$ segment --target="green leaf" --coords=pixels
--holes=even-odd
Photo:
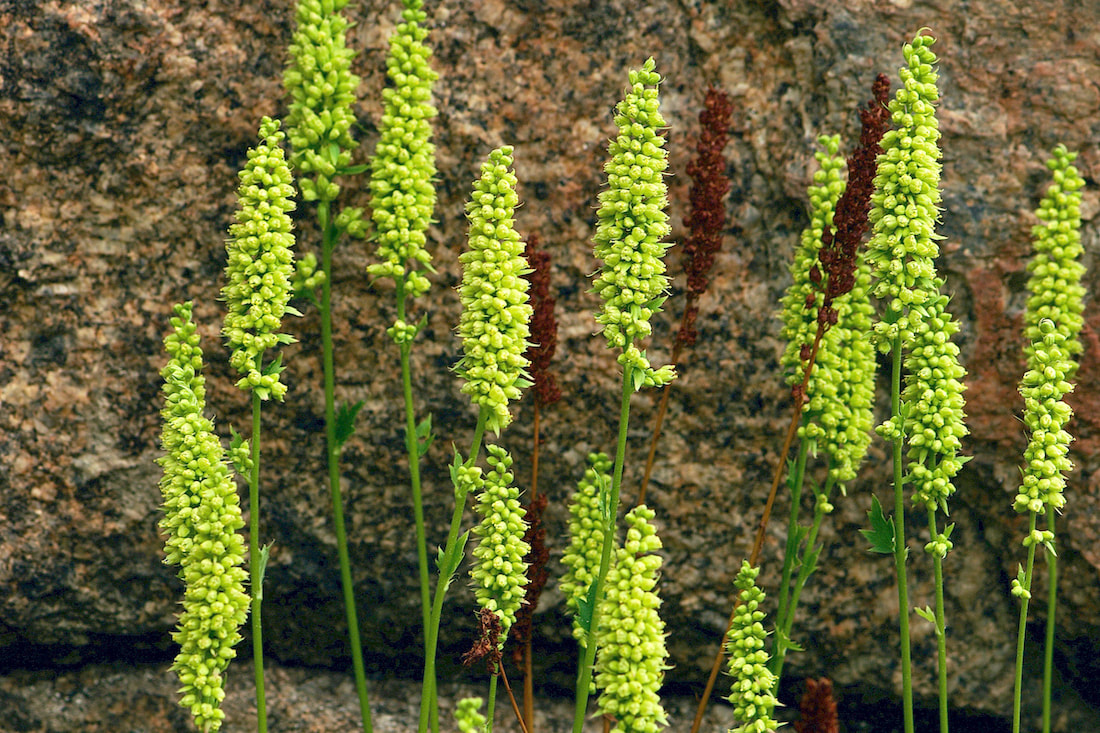
[[[300,317],[304,315],[296,308],[287,304],[284,309],[287,314]]]
[[[934,625],[937,625],[935,615],[931,608],[926,606],[925,608],[913,608],[914,612],[919,616]]]
[[[263,582],[270,551],[274,542],[270,542],[261,548],[258,566],[256,570],[256,577],[251,585],[251,589],[253,598],[262,601],[263,597]]]
[[[450,562],[446,562],[446,555],[441,560],[441,575],[443,592],[446,593],[464,556],[464,549],[469,537],[470,531],[468,530],[458,538],[452,552]]]
[[[591,626],[592,628],[593,615],[596,599],[596,584],[594,581],[589,585],[584,598],[578,599],[578,617],[581,628],[585,631],[586,645],[593,638]]]
[[[358,175],[363,173],[370,169],[370,164],[363,164],[359,165],[343,168],[339,168],[337,171],[337,175]]]
[[[337,449],[341,448],[354,433],[357,416],[365,402],[361,400],[353,404],[343,404],[338,407],[335,416],[335,440]]]
[[[417,452],[417,457],[420,458],[426,454],[435,438],[431,431],[432,427],[432,417],[430,414],[416,426]]]
[[[870,551],[883,554],[892,554],[895,550],[895,541],[894,520],[885,516],[876,496],[872,496],[872,507],[868,513],[871,526],[870,530],[859,530],[871,544]]]

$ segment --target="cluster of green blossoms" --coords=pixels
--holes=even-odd
[[[162,371],[164,396],[162,446],[166,455],[158,460],[164,472],[161,482],[164,516],[159,525],[167,535],[165,563],[180,566],[180,576],[186,584],[183,608],[173,640],[181,647],[173,666],[182,684],[181,705],[189,708],[199,730],[218,731],[225,714],[219,709],[224,696],[224,673],[235,652],[234,647],[240,640],[239,627],[245,622],[250,601],[243,587],[247,576],[243,567],[244,541],[237,531],[243,526],[237,493],[212,423],[203,414],[205,406],[202,354],[195,326],[191,319],[192,304],[176,304],[173,331],[164,341],[170,359]]]
[[[227,245],[226,285],[221,294],[228,307],[222,333],[232,351],[230,364],[244,375],[236,385],[242,389],[250,389],[262,399],[283,399],[287,388],[279,380],[280,367],[273,365],[264,370],[261,357],[267,349],[293,342],[292,336],[278,333],[285,312],[297,313],[286,305],[292,295],[291,281],[294,275],[292,222],[289,214],[295,207],[292,180],[280,143],[284,136],[279,130],[279,122],[265,117],[259,129],[260,144],[248,150],[246,167],[239,172],[238,207]]]
[[[360,79],[350,71],[354,52],[345,46],[345,34],[350,24],[339,12],[348,4],[348,0],[299,0],[296,11],[297,26],[290,45],[291,62],[284,74],[284,85],[292,98],[287,123],[292,151],[291,164],[303,174],[299,184],[304,200],[332,201],[338,196],[340,188],[332,179],[350,165],[351,151],[358,145],[351,135],[351,127],[356,121],[352,108]]]
[[[403,20],[390,39],[390,51],[387,61],[388,75],[395,87],[383,90],[384,108],[380,126],[380,137],[371,161],[372,173],[370,182],[372,215],[381,263],[370,265],[367,272],[375,278],[390,277],[404,283],[404,296],[415,297],[427,292],[431,285],[422,271],[431,271],[430,254],[425,250],[426,232],[432,218],[436,197],[433,181],[436,171],[430,121],[438,113],[430,101],[433,83],[438,76],[429,65],[431,52],[423,42],[429,32],[419,24],[426,19],[421,0],[404,0]],[[409,261],[423,268],[406,272]]]
[[[463,308],[457,331],[463,342],[463,356],[455,369],[465,381],[461,391],[470,396],[474,404],[487,413],[485,428],[497,433],[511,422],[508,402],[520,398],[522,389],[531,385],[525,370],[529,363],[524,354],[528,346],[529,327],[532,311],[528,298],[529,283],[523,276],[530,271],[523,255],[524,245],[514,227],[514,210],[519,200],[515,192],[516,178],[511,169],[513,148],[506,146],[491,152],[481,169],[482,176],[475,184],[466,212],[469,223],[469,250],[459,256],[463,269],[463,279],[459,290]]]
[[[627,526],[626,542],[616,552],[606,580],[606,592],[601,605],[595,684],[600,691],[598,702],[599,714],[613,716],[617,722],[615,730],[625,733],[657,733],[667,727],[668,722],[658,694],[663,680],[667,657],[664,626],[658,612],[661,601],[655,590],[662,561],[655,553],[662,545],[651,523],[655,513],[643,504],[628,512],[624,520]]]
[[[1044,340],[1039,326],[1043,319],[1050,319],[1064,338],[1064,348],[1072,360],[1081,353],[1082,347],[1078,337],[1083,323],[1082,315],[1084,290],[1080,283],[1085,269],[1079,260],[1082,253],[1080,234],[1080,212],[1081,192],[1084,182],[1072,162],[1077,156],[1060,144],[1046,164],[1053,174],[1053,181],[1035,214],[1043,222],[1032,229],[1034,255],[1027,268],[1031,275],[1028,283],[1029,297],[1025,314],[1025,335],[1032,345]],[[1028,346],[1028,367],[1034,369],[1038,364],[1032,355],[1033,346]],[[1077,361],[1071,361],[1068,375],[1072,379],[1077,367]]]
[[[601,492],[610,490],[612,462],[608,455],[602,452],[588,455],[589,465],[570,502],[569,545],[563,554],[562,563],[567,567],[559,582],[559,588],[566,601],[567,609],[573,614],[573,635],[582,647],[586,647],[587,642],[579,614],[580,602],[586,598],[589,588],[595,579],[600,565],[602,545],[606,523],[600,511],[600,498]]]
[[[454,712],[455,722],[460,733],[481,733],[488,719],[480,711],[484,699],[479,697],[462,698],[458,703]]]
[[[885,320],[875,325],[881,349],[888,350],[895,339],[899,337],[906,348],[918,332],[924,305],[936,291],[933,259],[938,255],[937,235],[934,230],[941,198],[939,187],[941,153],[937,144],[940,135],[934,107],[938,99],[936,57],[930,47],[936,40],[929,36],[919,35],[902,48],[907,65],[900,70],[902,84],[889,104],[893,128],[883,135],[869,219],[874,228],[867,255],[876,276],[874,295],[886,301],[888,310]]]
[[[946,499],[954,492],[953,479],[968,458],[960,457],[961,439],[969,432],[965,425],[963,386],[961,381],[967,373],[959,362],[959,349],[951,339],[959,328],[946,309],[950,298],[938,292],[943,282],[938,278],[934,281],[935,289],[926,304],[926,313],[905,360],[906,384],[902,397],[908,408],[905,430],[908,444],[908,479],[914,487],[913,503],[948,514]],[[951,544],[941,537],[935,550],[942,557]]]
[[[851,291],[836,298],[833,303],[839,319],[822,337],[807,389],[809,399],[804,408],[805,420],[799,431],[800,438],[813,441],[822,447],[830,458],[830,477],[840,485],[853,479],[870,443],[873,420],[874,378],[876,367],[874,349],[868,338],[872,328],[872,307],[869,301],[870,269],[862,250],[855,271],[855,283]],[[810,273],[817,265],[824,232],[832,226],[836,204],[845,189],[842,173],[844,159],[838,155],[839,136],[821,136],[818,142],[824,149],[814,154],[821,165],[808,192],[811,207],[810,224],[802,233],[801,244],[791,268],[793,280],[782,301],[783,337],[787,339],[787,346],[781,360],[788,373],[787,382],[792,385],[801,384],[805,373],[806,350],[812,345],[818,328],[818,312],[825,294],[810,280]]]
[[[736,609],[733,623],[727,636],[726,647],[729,673],[733,678],[729,700],[734,708],[734,716],[742,725],[729,733],[773,733],[779,725],[772,717],[776,703],[775,692],[776,678],[768,667],[769,655],[764,649],[767,634],[762,624],[765,614],[759,607],[764,599],[764,593],[754,584],[760,568],[754,568],[744,561],[734,582],[740,592],[740,604]]]
[[[669,205],[663,174],[667,167],[667,152],[658,130],[666,125],[659,111],[658,86],[660,79],[652,57],[639,69],[629,72],[630,90],[617,106],[615,120],[620,132],[609,144],[609,160],[605,167],[609,187],[599,194],[598,227],[594,236],[595,254],[603,263],[592,289],[604,300],[603,310],[596,316],[610,347],[625,350],[619,362],[639,370],[635,386],[666,384],[676,376],[670,368],[651,369],[645,355],[633,344],[651,334],[649,320],[663,303],[668,285],[663,259],[669,244],[662,240],[671,232],[665,208]]]
[[[524,510],[518,501],[519,491],[513,484],[514,475],[509,471],[513,460],[501,446],[489,444],[487,448],[490,470],[483,482],[476,511],[483,519],[472,531],[480,540],[473,552],[476,563],[470,574],[475,584],[475,595],[480,606],[494,612],[500,618],[502,634],[499,643],[502,645],[521,605],[527,583],[525,557],[531,547],[523,539],[527,529]]]

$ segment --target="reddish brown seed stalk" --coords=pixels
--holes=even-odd
[[[839,733],[839,724],[837,706],[833,696],[832,683],[827,677],[819,680],[807,679],[805,691],[800,702],[801,721],[795,721],[793,725],[797,733]]]
[[[683,222],[691,230],[683,248],[683,266],[687,279],[686,302],[679,329],[676,335],[670,363],[677,366],[684,347],[694,345],[698,335],[695,324],[699,312],[698,301],[709,285],[709,274],[721,245],[726,219],[724,198],[732,186],[725,172],[727,164],[722,152],[727,144],[732,105],[727,94],[712,87],[707,90],[703,111],[699,115],[701,130],[695,157],[686,168],[693,181],[689,192],[690,212]],[[655,454],[668,406],[669,388],[667,384],[662,391],[637,502],[644,503],[655,459]]]
[[[818,315],[818,328],[812,345],[802,345],[801,354],[806,363],[802,382],[792,388],[793,414],[784,441],[749,559],[750,565],[757,565],[767,527],[789,453],[807,400],[807,389],[819,346],[825,331],[837,322],[836,310],[832,306],[833,299],[851,290],[854,285],[859,248],[868,225],[867,219],[878,155],[883,153],[879,143],[889,124],[889,113],[886,108],[889,92],[889,79],[883,74],[879,74],[872,86],[873,98],[860,113],[862,128],[859,145],[848,159],[849,182],[837,205],[834,217],[835,234],[826,230],[818,258],[826,277],[815,263],[810,280],[824,289],[825,297]],[[724,642],[719,648],[690,732],[697,733],[724,658]],[[732,626],[738,602],[734,602],[723,640]]]

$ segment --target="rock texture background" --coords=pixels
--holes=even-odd
[[[590,239],[611,117],[630,68],[656,57],[669,133],[673,238],[681,239],[696,119],[707,84],[727,89],[736,103],[729,158],[731,225],[700,320],[701,344],[683,360],[650,495],[667,549],[662,593],[673,661],[668,690],[688,697],[699,690],[728,613],[733,572],[747,552],[786,425],[788,403],[778,366],[776,302],[789,281],[787,263],[806,217],[804,199],[817,134],[840,132],[851,146],[875,72],[896,76],[901,44],[925,25],[939,38],[944,158],[943,257],[969,376],[970,454],[952,510],[957,548],[947,562],[952,699],[961,731],[969,720],[996,731],[1010,709],[1016,605],[1009,593],[1024,525],[1010,508],[1025,440],[1016,388],[1023,366],[1021,328],[1032,212],[1046,186],[1045,157],[1057,142],[1081,151],[1088,290],[1096,291],[1100,158],[1100,5],[1075,0],[1045,2],[872,0],[653,0],[449,0],[427,4],[437,71],[439,203],[430,241],[438,274],[414,366],[421,416],[430,404],[439,437],[424,466],[431,542],[441,542],[451,503],[445,468],[451,443],[467,445],[473,415],[448,369],[456,360],[457,256],[466,242],[462,203],[487,151],[514,143],[522,206],[517,223],[552,251],[561,335],[557,371],[566,399],[543,417],[542,487],[554,498],[548,518],[554,551],[560,553],[568,497],[589,452],[611,449],[616,418],[617,366],[594,332]],[[0,518],[0,730],[184,730],[186,716],[174,705],[170,635],[180,591],[157,536],[159,370],[171,303],[193,298],[208,358],[209,404],[220,430],[247,425],[245,397],[235,389],[218,336],[225,233],[233,213],[235,180],[261,116],[286,114],[280,79],[293,19],[291,2],[202,0],[0,1]],[[288,326],[301,342],[286,351],[289,398],[265,412],[263,537],[275,542],[264,594],[275,730],[342,730],[351,726],[342,616],[323,468],[318,320],[311,312]],[[367,285],[370,246],[357,241],[339,249],[335,281],[340,399],[367,402],[343,463],[355,573],[371,672],[397,700],[416,696],[399,685],[419,674],[415,556],[403,462],[395,351],[383,331],[392,319],[391,293]],[[825,528],[822,567],[804,597],[798,632],[807,651],[788,658],[789,679],[825,675],[834,678],[851,731],[885,711],[873,730],[891,730],[899,685],[895,596],[890,561],[866,553],[860,534],[872,492],[888,492],[885,449],[876,443],[864,472]],[[1063,520],[1056,731],[1100,729],[1100,339],[1100,317],[1089,295],[1074,426],[1076,470]],[[366,161],[376,137],[386,49],[398,4],[371,0],[350,5],[361,90],[358,161]],[[538,671],[547,695],[564,694],[575,662],[559,595],[549,592],[539,613]],[[443,635],[443,674],[460,678],[455,662],[472,630],[472,595],[459,583]],[[626,496],[638,480],[655,399],[644,392],[634,402]],[[932,636],[919,618],[913,623],[918,704],[933,705]],[[515,454],[522,482],[531,438],[531,405],[524,403],[501,440]],[[231,681],[231,731],[249,727],[246,642]],[[649,354],[660,364],[679,314],[682,277],[655,329]],[[930,604],[930,579],[913,525],[912,602]],[[301,251],[313,248],[318,233],[307,205],[298,212]],[[770,533],[763,560],[773,573],[785,537],[778,527]],[[346,182],[347,204],[368,206],[365,183]],[[384,729],[404,730],[396,715]]]

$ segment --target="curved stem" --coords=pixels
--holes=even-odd
[[[334,357],[332,331],[331,283],[332,257],[337,231],[330,218],[329,201],[322,201],[319,206],[319,218],[323,225],[322,248],[322,267],[324,274],[320,310],[323,360],[327,465],[342,589],[357,693],[364,733],[371,733],[372,725],[351,571],[341,489],[339,464],[340,452],[336,437]]]
[[[593,667],[596,651],[596,634],[599,627],[599,613],[606,577],[609,569],[612,550],[615,543],[615,532],[627,437],[630,398],[633,393],[631,366],[624,367],[618,436],[613,477],[609,496],[602,496],[606,514],[603,541],[599,571],[594,581],[595,589],[590,624],[586,639],[586,645],[578,675],[573,733],[581,733],[586,712]]]
[[[259,473],[261,440],[260,425],[260,397],[252,391],[252,432],[250,445],[252,463],[249,480],[250,531],[249,538],[250,566],[251,619],[254,677],[256,693],[257,713],[257,730],[261,733],[266,733],[267,728],[264,683],[261,608],[263,595],[262,586],[264,571],[264,559],[259,546]]]

